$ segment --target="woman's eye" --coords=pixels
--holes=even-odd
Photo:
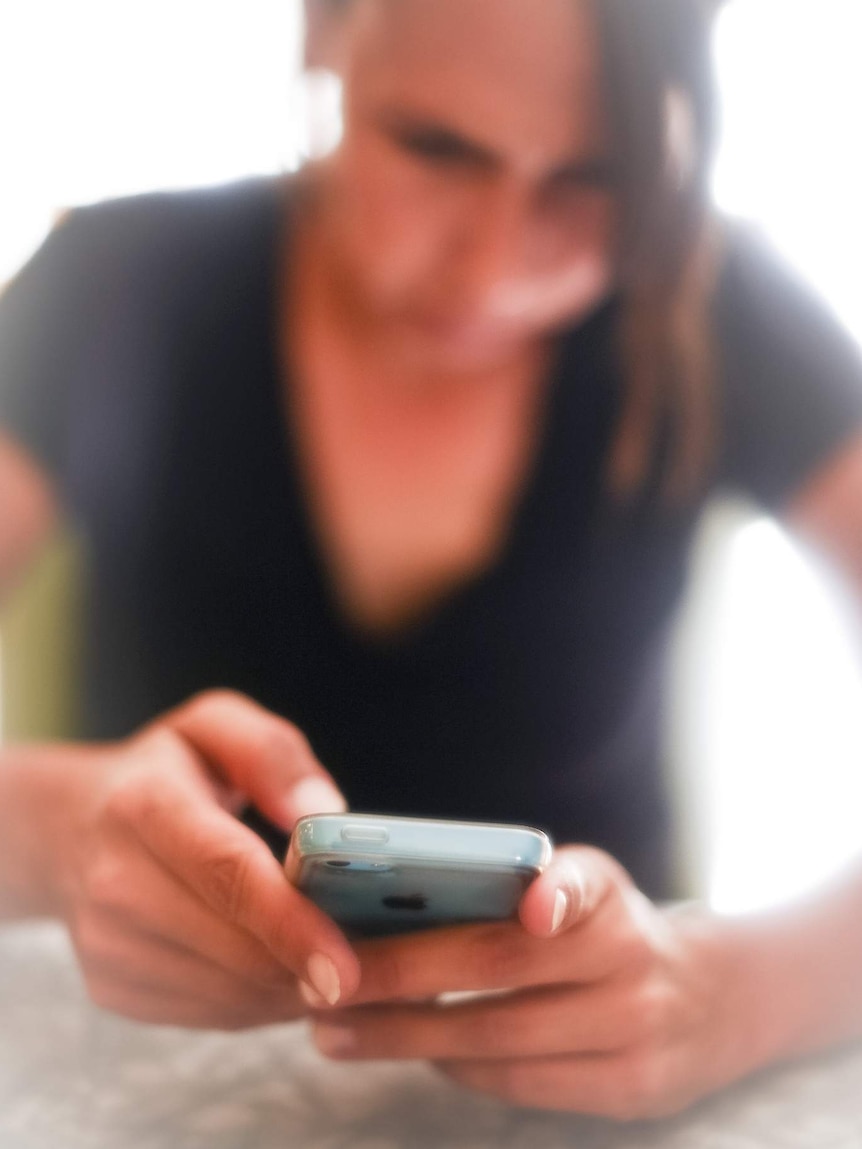
[[[565,193],[574,193],[601,190],[613,190],[619,183],[618,172],[615,165],[609,162],[597,162],[592,164],[578,165],[558,173],[550,183],[554,191]]]
[[[445,132],[429,131],[405,131],[393,134],[396,144],[403,150],[419,158],[441,164],[470,164],[478,162],[475,152],[461,140]]]

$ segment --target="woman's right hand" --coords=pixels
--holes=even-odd
[[[271,820],[288,831],[302,814],[345,808],[342,797],[296,728],[238,694],[220,691],[203,694],[150,725],[128,741],[97,749],[73,788],[59,841],[53,844],[58,908],[68,925],[91,998],[102,1007],[141,1021],[192,1027],[232,1029],[286,1020],[306,1011],[299,984],[306,982],[331,1003],[348,998],[359,982],[358,960],[337,926],[289,884],[280,865],[262,841],[233,815],[246,799]]]

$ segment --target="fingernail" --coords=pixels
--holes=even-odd
[[[311,986],[325,1002],[331,1006],[337,1003],[341,995],[341,988],[339,975],[336,967],[332,960],[323,953],[313,953],[309,960],[307,967],[307,979]]]
[[[355,1030],[344,1026],[324,1023],[313,1025],[312,1030],[313,1039],[320,1052],[327,1056],[337,1056],[347,1054],[355,1050],[357,1043]]]
[[[332,784],[321,778],[310,777],[300,782],[290,791],[284,804],[294,819],[312,813],[344,812],[347,808],[344,798]]]
[[[551,928],[551,933],[556,933],[561,926],[565,918],[568,907],[569,901],[567,893],[562,889],[558,888],[555,894]]]
[[[574,920],[580,920],[584,913],[587,906],[587,884],[582,871],[578,868],[572,871],[570,875],[570,880],[576,899],[576,904],[574,908]]]
[[[299,980],[298,985],[300,995],[304,1001],[310,1008],[319,1009],[326,1007],[327,1003],[325,1000],[313,987],[303,980]]]

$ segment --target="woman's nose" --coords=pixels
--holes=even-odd
[[[452,290],[464,306],[489,318],[507,319],[517,316],[526,304],[534,272],[531,257],[532,204],[522,189],[503,183],[484,188],[473,199],[462,220],[453,254]]]

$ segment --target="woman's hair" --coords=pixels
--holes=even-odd
[[[649,485],[674,501],[694,495],[705,478],[715,449],[716,421],[714,414],[716,357],[711,330],[711,300],[719,255],[717,225],[711,208],[708,183],[715,131],[715,104],[711,58],[711,24],[721,0],[592,0],[598,21],[611,126],[617,149],[621,219],[618,259],[621,305],[621,350],[625,382],[621,414],[608,461],[608,481],[616,495],[631,497]]]

